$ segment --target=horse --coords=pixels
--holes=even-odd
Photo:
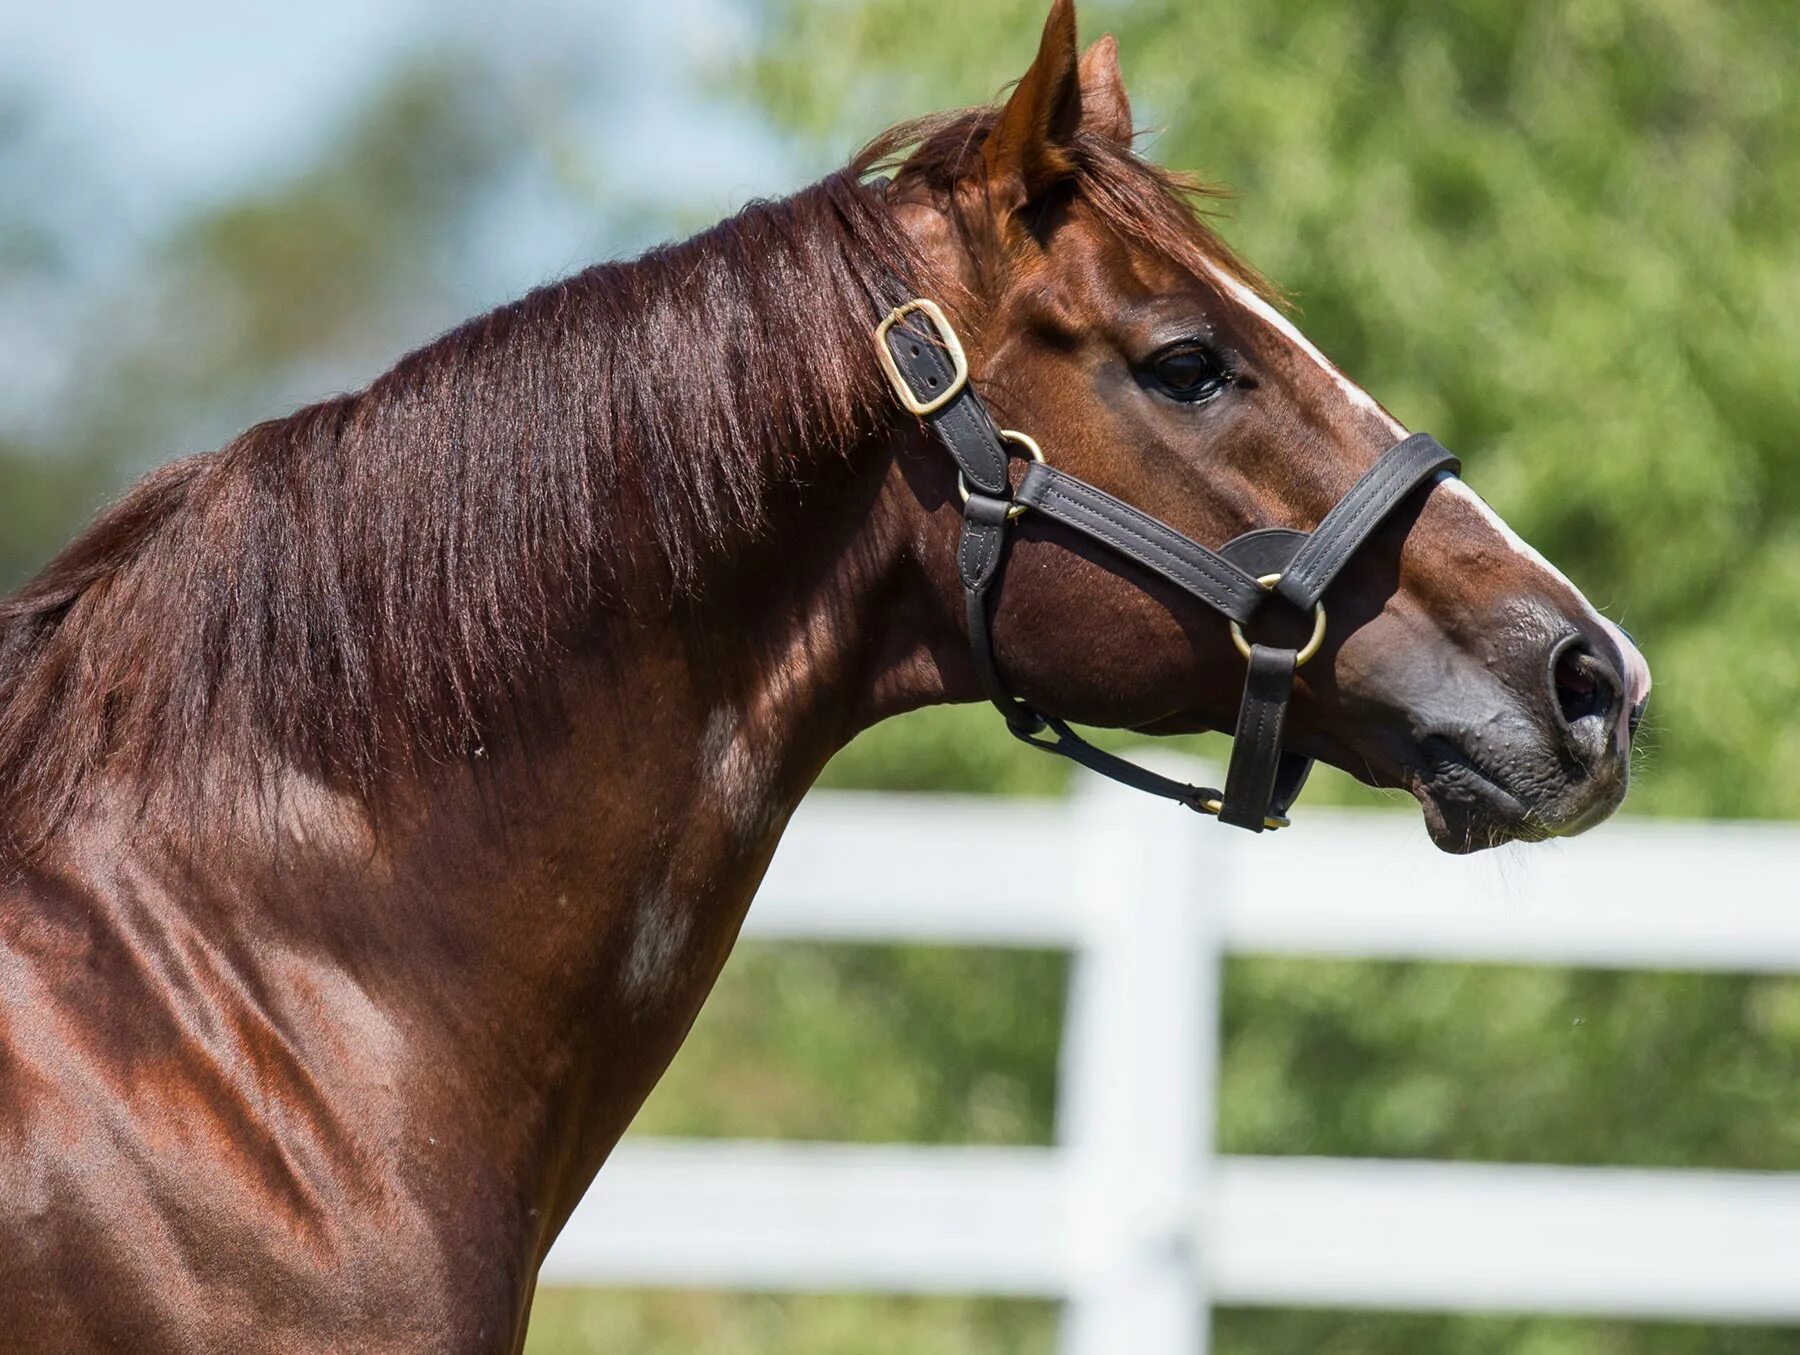
[[[1310,344],[1197,211],[1199,185],[1139,158],[1114,42],[1079,51],[1071,0],[1055,0],[1034,61],[1003,103],[891,128],[837,174],[633,261],[588,268],[414,351],[364,389],[254,427],[218,451],[174,462],[131,490],[0,608],[0,1346],[16,1350],[517,1352],[543,1255],[687,1031],[728,953],[788,817],[831,754],[875,722],[930,704],[995,698],[1021,738],[1078,722],[1161,734],[1233,727],[1247,661],[1280,671],[1274,751],[1413,792],[1434,842],[1452,852],[1582,831],[1618,807],[1650,675],[1636,646],[1466,488],[1438,448],[1365,514],[1308,611],[1219,544],[1250,535],[1298,562],[1392,447],[1419,442]],[[1169,560],[1218,575],[1230,606],[1208,605]],[[913,414],[953,386],[960,414]],[[1083,529],[1055,494],[1100,513]]]

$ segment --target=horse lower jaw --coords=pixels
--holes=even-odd
[[[1438,848],[1452,854],[1467,854],[1512,842],[1533,842],[1577,835],[1610,817],[1624,799],[1626,779],[1606,772],[1571,777],[1562,763],[1546,758],[1544,766],[1507,775],[1481,764],[1452,741],[1430,736],[1422,745],[1422,767],[1408,778],[1408,788],[1420,802],[1429,836]]]
[[[1554,835],[1519,801],[1499,787],[1474,793],[1462,786],[1446,789],[1421,782],[1409,788],[1420,802],[1427,831],[1434,845],[1450,854],[1468,854],[1519,841],[1538,841]]]

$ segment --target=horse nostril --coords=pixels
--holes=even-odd
[[[1585,719],[1593,718],[1603,721],[1612,711],[1620,693],[1618,679],[1581,641],[1577,641],[1559,648],[1552,663],[1552,683],[1559,711],[1565,725],[1571,727]]]

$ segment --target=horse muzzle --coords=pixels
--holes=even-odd
[[[1649,670],[1633,644],[1612,626],[1560,628],[1546,643],[1538,626],[1528,626],[1502,643],[1500,652],[1438,672],[1433,694],[1419,696],[1412,712],[1414,731],[1401,782],[1420,800],[1433,841],[1442,849],[1462,854],[1511,841],[1573,836],[1605,820],[1621,805],[1629,786],[1631,746],[1648,701]]]

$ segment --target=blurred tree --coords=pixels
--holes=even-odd
[[[18,367],[25,368],[44,337],[39,334],[46,294],[67,283],[68,261],[59,225],[62,202],[33,190],[45,177],[45,164],[52,150],[45,143],[32,108],[21,93],[0,89],[0,349],[17,354]],[[40,375],[19,369],[0,382],[0,502],[5,504],[4,520],[0,520],[0,586],[20,577],[98,496],[107,478],[87,463],[33,455],[17,391]]]

